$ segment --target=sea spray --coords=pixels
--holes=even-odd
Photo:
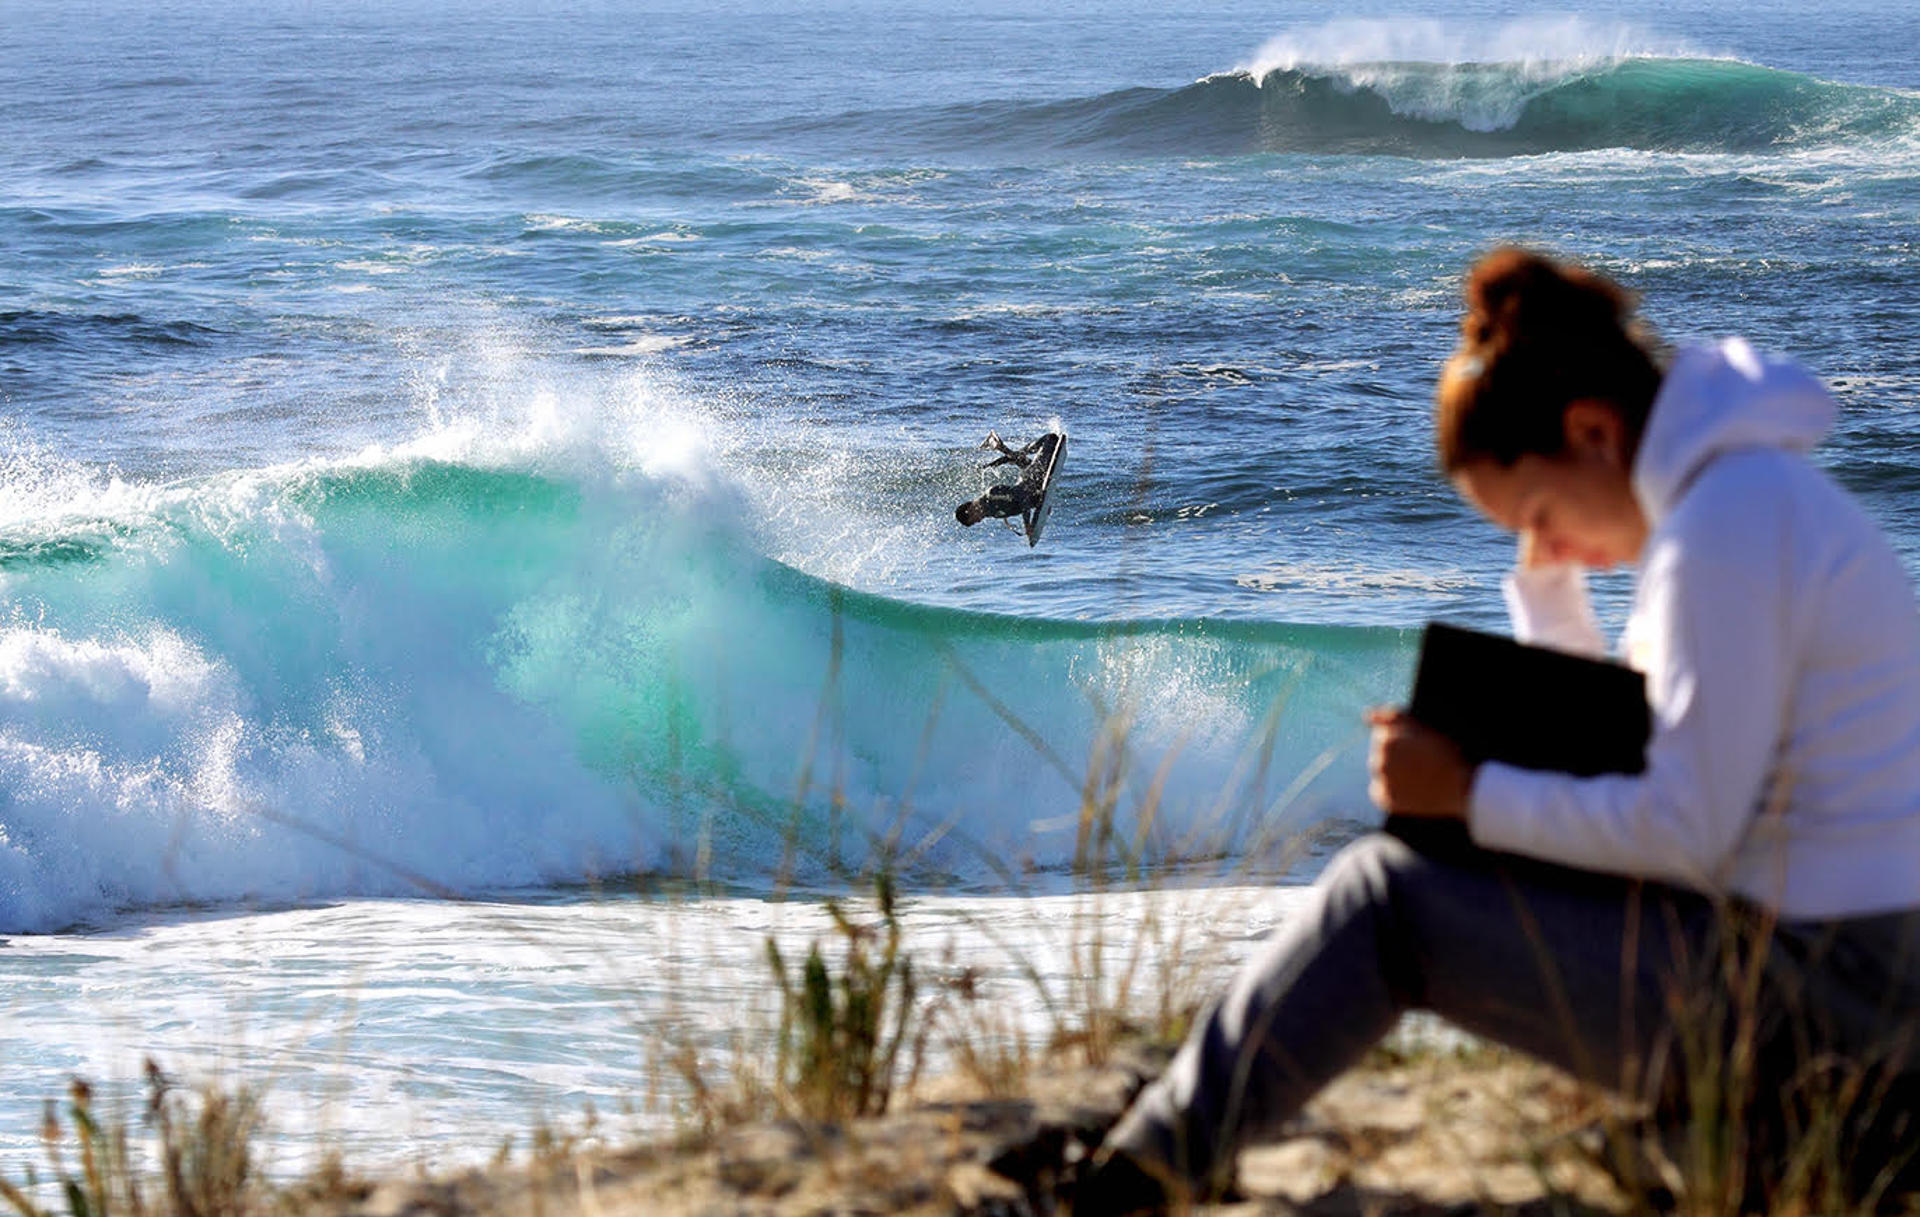
[[[1601,23],[1579,16],[1521,18],[1495,24],[1448,19],[1343,19],[1289,29],[1267,40],[1254,54],[1235,68],[1234,73],[1259,81],[1277,72],[1346,73],[1355,85],[1368,85],[1370,74],[1390,65],[1425,65],[1442,69],[1502,65],[1513,78],[1549,84],[1577,73],[1603,68],[1634,58],[1713,58],[1681,39],[1658,36],[1626,23]]]
[[[1657,40],[1625,24],[1600,26],[1582,17],[1526,18],[1496,25],[1428,20],[1347,19],[1288,31],[1268,40],[1252,58],[1227,75],[1278,88],[1300,88],[1307,81],[1326,81],[1345,94],[1371,93],[1385,101],[1391,114],[1483,133],[1508,130],[1520,123],[1533,100],[1571,82],[1592,79],[1634,59],[1697,59],[1702,57],[1673,40]]]

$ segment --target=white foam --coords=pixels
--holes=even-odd
[[[101,278],[153,278],[161,274],[166,268],[158,264],[136,263],[103,268],[98,273]]]
[[[1271,562],[1262,569],[1235,576],[1236,585],[1261,592],[1287,592],[1305,588],[1321,595],[1339,595],[1370,598],[1383,594],[1410,593],[1424,598],[1434,594],[1469,591],[1479,587],[1479,580],[1466,572],[1425,567],[1397,569],[1369,566],[1354,562]]]
[[[123,518],[149,510],[157,496],[156,488],[125,482],[113,467],[92,468],[59,455],[27,433],[13,417],[0,417],[0,520],[6,521],[0,535],[82,520]]]
[[[606,232],[605,225],[599,221],[564,215],[533,213],[523,218],[529,232],[574,232],[597,235]]]
[[[389,275],[407,273],[413,268],[403,261],[364,259],[354,259],[335,262],[334,267],[339,270],[375,275]]]
[[[881,196],[856,186],[850,182],[831,178],[803,177],[792,183],[808,192],[804,197],[796,200],[785,200],[803,205],[830,205],[878,201]]]
[[[685,344],[683,339],[664,335],[642,335],[627,342],[615,345],[599,345],[574,348],[572,353],[577,355],[611,357],[639,357],[660,354]]]
[[[1685,44],[1620,23],[1601,24],[1579,16],[1525,18],[1494,24],[1432,19],[1343,19],[1287,31],[1272,38],[1234,71],[1263,83],[1273,72],[1298,71],[1329,76],[1348,89],[1377,92],[1401,116],[1457,123],[1473,131],[1507,130],[1517,122],[1529,101],[1547,88],[1636,57],[1702,57]]]
[[[1271,38],[1236,70],[1260,79],[1275,71],[1321,71],[1367,65],[1414,64],[1445,65],[1503,64],[1536,69],[1546,76],[1562,74],[1570,68],[1617,62],[1632,57],[1699,58],[1706,54],[1681,40],[1660,36],[1626,23],[1599,23],[1579,15],[1514,19],[1497,24],[1425,18],[1347,18],[1291,29]]]

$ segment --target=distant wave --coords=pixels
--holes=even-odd
[[[663,475],[559,467],[509,468],[401,455],[233,474],[169,486],[93,488],[57,471],[34,471],[30,452],[0,471],[16,506],[0,538],[0,852],[0,932],[48,930],[155,906],[489,890],[671,868],[739,880],[860,865],[882,850],[963,880],[1072,860],[1084,811],[1110,806],[1125,840],[1237,850],[1264,831],[1362,805],[1357,713],[1405,680],[1409,640],[1396,630],[1181,621],[1099,624],[1002,617],[908,604],[839,587],[758,555],[721,494]]]
[[[836,119],[877,141],[907,138],[943,150],[1029,149],[1106,154],[1204,156],[1298,153],[1443,157],[1496,157],[1615,148],[1677,152],[1743,152],[1867,143],[1920,136],[1920,97],[1893,89],[1826,82],[1812,77],[1732,60],[1632,56],[1564,61],[1460,62],[1382,61],[1290,66],[1223,73],[1180,88],[1133,88],[1086,98],[1040,103],[995,102]]]
[[[13,345],[52,345],[87,350],[99,344],[133,345],[157,348],[205,345],[219,334],[208,327],[185,321],[155,321],[133,314],[102,315],[41,310],[0,310],[0,352]]]

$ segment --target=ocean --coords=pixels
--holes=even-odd
[[[1434,617],[1496,629],[1511,543],[1465,510],[1432,468],[1430,388],[1456,332],[1460,273],[1478,251],[1513,240],[1580,257],[1642,295],[1648,320],[1674,344],[1738,334],[1808,362],[1836,391],[1842,421],[1818,457],[1920,565],[1920,9],[1894,0],[1630,3],[1587,15],[1475,3],[1209,3],[1173,12],[1144,0],[566,2],[6,0],[0,34],[0,1158],[0,1174],[39,1160],[39,1108],[77,1072],[111,1087],[143,1057],[268,1088],[274,1152],[294,1163],[333,1143],[368,1165],[481,1160],[539,1119],[649,1118],[662,1028],[692,1025],[719,1042],[769,995],[761,944],[824,932],[822,903],[883,863],[902,874],[910,923],[1007,979],[1007,1002],[1036,1021],[1078,966],[1068,926],[1124,940],[1141,919],[1187,923],[1229,961],[1274,922],[1331,844],[1367,826],[1361,709],[1404,696],[1419,624]],[[987,484],[979,441],[1053,426],[1073,437],[1043,541],[951,515]],[[1147,891],[1076,895],[1090,853],[1144,861]],[[1598,582],[1602,615],[1617,625],[1631,587],[1622,574]]]

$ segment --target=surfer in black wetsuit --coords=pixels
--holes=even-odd
[[[1055,432],[1048,432],[1020,449],[1011,448],[992,431],[980,447],[997,450],[1001,455],[987,464],[986,469],[1006,464],[1020,465],[1023,473],[1016,482],[996,484],[978,498],[960,504],[955,511],[957,522],[969,527],[987,517],[1005,518],[1017,516],[1039,504],[1051,458],[1060,438]]]

